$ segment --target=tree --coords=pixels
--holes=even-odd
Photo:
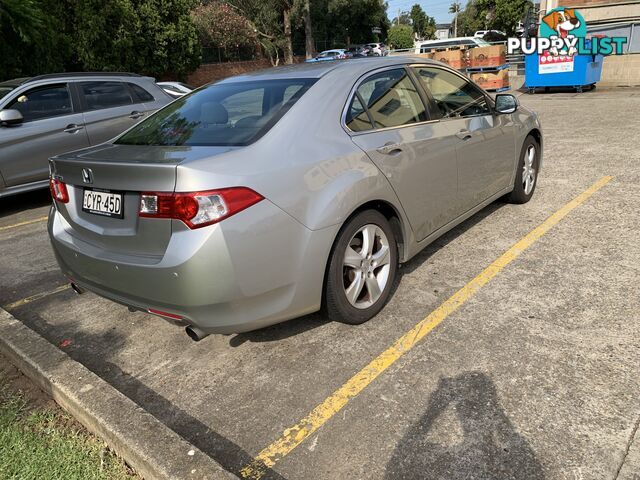
[[[199,5],[191,11],[191,16],[199,34],[201,44],[205,47],[218,47],[226,50],[232,48],[238,48],[242,46],[248,46],[257,45],[256,33],[250,22],[235,9],[230,5],[223,2],[215,1],[210,3]]]
[[[313,37],[312,19],[311,16],[310,0],[303,0],[303,17],[305,29],[305,55],[307,60],[313,57],[315,53],[315,45]]]
[[[457,1],[457,0],[453,2],[449,8],[449,13],[453,13],[454,15],[454,37],[458,36],[457,31],[458,33],[457,23],[458,25],[458,15],[461,9],[461,5],[459,1]]]
[[[409,14],[414,33],[416,33],[420,38],[427,39],[433,38],[435,33],[436,28],[435,19],[427,15],[419,4],[414,4]]]
[[[476,31],[482,29],[494,29],[503,31],[508,35],[513,35],[518,22],[524,17],[528,9],[532,8],[532,3],[528,0],[470,0],[464,10],[458,16],[459,29],[462,35],[471,35]]]
[[[414,43],[413,30],[409,25],[404,25],[393,25],[389,30],[387,43],[393,46],[394,49],[408,49],[413,47]]]

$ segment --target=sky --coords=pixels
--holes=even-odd
[[[428,15],[434,17],[437,23],[447,23],[451,22],[453,15],[447,12],[454,0],[387,0],[388,4],[387,14],[390,20],[396,17],[398,13],[398,9],[405,11],[409,11],[414,4],[418,3]],[[463,6],[467,2],[463,0],[460,2]]]

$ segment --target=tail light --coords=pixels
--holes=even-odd
[[[202,227],[216,223],[237,213],[263,200],[261,195],[246,187],[234,187],[209,191],[182,193],[142,192],[140,199],[139,216],[153,218],[169,218],[183,221],[189,228],[193,229]]]
[[[60,180],[54,177],[50,177],[50,189],[53,199],[58,201],[62,203],[68,203],[69,199],[67,188],[65,184]]]

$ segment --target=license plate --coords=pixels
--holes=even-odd
[[[88,213],[117,218],[123,218],[123,203],[122,194],[113,192],[87,189],[85,189],[83,193],[83,199],[82,210]]]

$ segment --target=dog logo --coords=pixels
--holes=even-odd
[[[84,183],[88,184],[92,184],[93,182],[93,174],[91,169],[89,168],[83,168],[82,171],[82,179]]]
[[[554,56],[563,55],[574,56],[577,52],[577,38],[586,36],[586,23],[579,12],[573,9],[559,7],[551,11],[541,19],[540,36],[548,38],[559,38],[566,42],[573,44],[567,48],[560,48],[553,46],[549,49],[549,53]]]
[[[565,9],[563,10],[558,10],[554,11],[542,18],[542,21],[553,30],[557,32],[558,36],[566,39],[570,32],[580,27],[581,23],[573,9]]]

